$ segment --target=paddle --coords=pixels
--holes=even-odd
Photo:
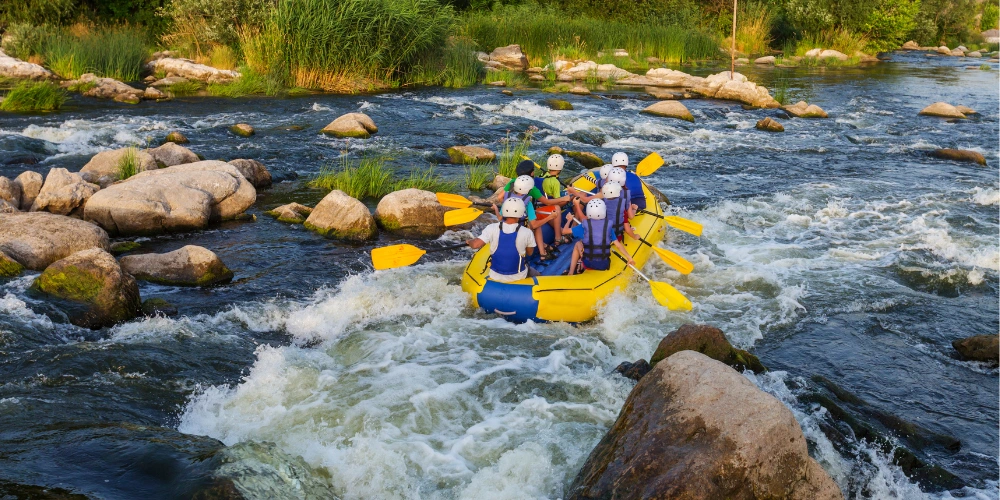
[[[407,244],[402,244],[376,248],[371,251],[372,262],[376,270],[382,270],[408,266],[414,264],[426,253],[431,253],[458,249],[468,246],[464,243],[425,251],[415,246]]]
[[[692,263],[672,251],[655,246],[644,239],[639,238],[641,242],[649,246],[664,262],[682,274],[686,275],[693,271],[694,267]]]
[[[699,223],[676,216],[665,216],[642,209],[637,212],[650,215],[664,220],[669,225],[675,228],[693,235],[701,237],[703,226]]]
[[[661,156],[657,153],[653,152],[637,164],[635,174],[641,177],[649,176],[661,167],[665,163]]]
[[[479,206],[491,208],[491,204],[480,202],[474,202],[460,195],[447,193],[438,192],[436,195],[438,201],[441,205],[452,208],[465,208],[473,206]]]
[[[485,212],[475,208],[464,208],[462,209],[452,210],[444,213],[444,225],[449,226],[460,225],[472,222]]]
[[[693,307],[691,301],[688,299],[675,288],[666,283],[651,280],[633,265],[629,264],[627,259],[616,252],[612,252],[618,257],[624,261],[630,267],[641,277],[649,283],[652,293],[657,302],[671,310],[677,310],[690,311]]]

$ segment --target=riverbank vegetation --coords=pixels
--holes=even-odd
[[[25,81],[17,84],[5,95],[0,103],[0,111],[24,112],[51,111],[58,110],[66,100],[66,92],[51,82],[39,82]]]
[[[515,43],[522,47],[532,66],[542,66],[557,59],[592,60],[638,71],[667,64],[690,64],[728,58],[732,24],[730,0],[646,0],[638,2],[597,2],[590,0],[201,0],[26,0],[0,3],[0,28],[5,29],[3,49],[16,57],[43,64],[63,78],[77,78],[86,72],[130,82],[140,79],[144,62],[154,50],[168,49],[199,62],[223,69],[238,69],[244,77],[234,83],[209,85],[196,91],[234,97],[252,94],[277,95],[296,88],[349,93],[417,85],[460,87],[501,80],[510,85],[525,84],[523,73],[487,72],[475,53]],[[995,27],[1000,20],[997,5],[966,0],[871,0],[864,2],[831,2],[827,0],[741,0],[735,44],[740,56],[783,55],[786,59],[814,48],[834,49],[851,57],[845,64],[856,63],[858,51],[871,54],[896,48],[910,38],[922,45],[982,44],[979,30]]]
[[[400,175],[397,169],[389,164],[391,158],[384,156],[367,156],[355,161],[345,155],[338,161],[324,166],[316,176],[309,182],[309,186],[329,191],[339,190],[357,199],[378,199],[394,191],[411,188],[437,192],[455,192],[460,184],[454,180],[446,179],[435,171],[433,167],[411,169],[407,176]]]

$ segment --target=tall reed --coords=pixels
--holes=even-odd
[[[744,54],[753,55],[766,54],[770,49],[771,37],[770,33],[775,17],[773,9],[764,3],[752,1],[739,3],[739,16],[737,21],[736,40],[737,49]]]
[[[139,80],[145,59],[149,53],[148,39],[145,34],[136,28],[126,26],[99,30],[76,35],[67,30],[51,31],[46,38],[40,42],[40,54],[48,67],[62,78],[78,78],[86,72],[127,82]]]
[[[431,191],[455,191],[459,181],[446,179],[435,171],[433,167],[412,169],[407,176],[399,176],[396,169],[388,164],[389,158],[382,156],[364,157],[354,162],[345,155],[338,162],[322,167],[318,175],[309,182],[309,186],[330,190],[340,190],[355,198],[362,199],[366,198],[377,199],[397,190],[414,188]]]
[[[56,85],[50,82],[42,82],[22,81],[15,86],[5,95],[0,103],[0,110],[4,111],[25,112],[58,110],[66,100],[66,92]]]

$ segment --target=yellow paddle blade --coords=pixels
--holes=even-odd
[[[664,163],[664,161],[658,153],[654,152],[649,155],[637,164],[636,169],[636,175],[644,177],[650,175],[660,168]]]
[[[702,235],[703,226],[699,223],[676,216],[665,216],[664,221],[669,225],[680,230],[699,237]]]
[[[371,254],[372,262],[376,270],[382,270],[408,266],[413,264],[419,260],[426,252],[416,246],[405,244],[396,245],[378,248],[371,250]]]
[[[526,155],[521,155],[521,159],[523,160],[527,160],[532,161],[535,166],[535,168],[539,170],[543,170],[541,166],[531,158]]]
[[[472,201],[460,195],[447,193],[438,192],[436,195],[438,201],[441,205],[452,208],[466,208],[473,205]]]
[[[694,267],[693,264],[679,255],[669,250],[653,246],[652,248],[663,261],[676,270],[685,275],[693,271]]]
[[[662,305],[670,310],[690,311],[693,306],[690,300],[688,299],[675,288],[668,284],[663,282],[653,281],[649,281],[652,293],[655,299]]]
[[[473,208],[466,208],[444,212],[444,226],[451,226],[465,224],[473,221],[483,214],[483,211]]]
[[[596,185],[592,180],[587,177],[580,177],[572,186],[583,191],[593,192],[596,187]]]

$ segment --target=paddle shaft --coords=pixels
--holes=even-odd
[[[469,246],[465,243],[458,244],[439,248],[428,250],[426,250],[426,253],[431,253],[445,251],[458,249],[463,248]]]
[[[627,266],[631,268],[640,276],[648,282],[652,283],[652,281],[633,265],[628,263],[628,259],[623,256],[617,252],[611,252],[616,256],[624,262],[625,262]]]

